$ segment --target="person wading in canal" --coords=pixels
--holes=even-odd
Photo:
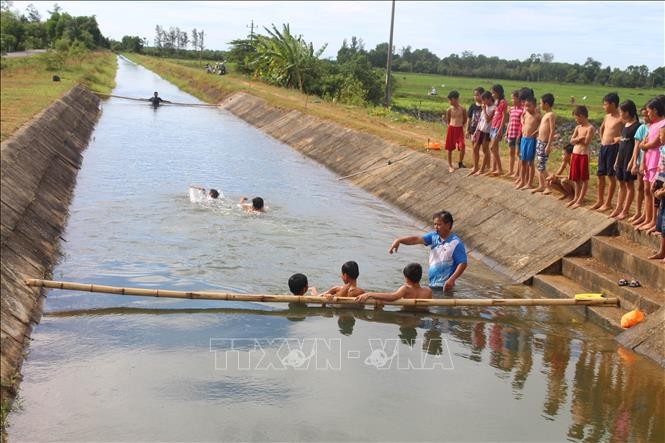
[[[446,211],[441,211],[433,214],[433,226],[435,230],[422,236],[408,236],[395,239],[390,248],[389,253],[397,252],[400,244],[411,245],[423,244],[430,247],[428,278],[430,287],[435,295],[452,289],[456,281],[462,274],[467,266],[467,257],[464,244],[456,234],[452,233],[453,219],[452,215]]]
[[[157,91],[154,91],[154,96],[146,100],[152,103],[153,108],[158,108],[160,105],[160,103],[172,103],[169,101],[165,100],[160,97],[159,96]]]

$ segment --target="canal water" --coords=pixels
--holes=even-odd
[[[661,441],[665,438],[663,371],[651,362],[618,346],[610,335],[585,321],[581,309],[547,308],[434,309],[428,313],[302,307],[260,303],[175,300],[52,291],[45,302],[45,315],[34,331],[23,370],[24,377],[15,409],[9,416],[9,436],[12,441]],[[367,193],[340,180],[328,170],[218,108],[165,106],[155,110],[142,103],[113,98],[103,102],[103,112],[83,160],[63,244],[64,256],[54,272],[55,279],[124,286],[278,294],[288,292],[287,278],[297,271],[307,275],[311,285],[322,290],[339,283],[340,266],[347,260],[356,260],[360,267],[360,287],[388,291],[402,284],[401,269],[412,260],[427,265],[427,250],[421,246],[402,247],[395,256],[387,253],[394,237],[423,232],[423,225]],[[167,100],[192,103],[199,101],[143,68],[120,57],[115,95],[147,98],[156,90]],[[518,297],[534,295],[528,287],[514,286],[473,259],[455,291],[457,297]],[[223,198],[213,203],[191,203],[187,186],[194,184],[219,189]],[[238,206],[239,197],[263,196],[269,209],[263,214],[245,214]]]

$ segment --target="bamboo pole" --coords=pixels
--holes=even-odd
[[[326,304],[328,303],[357,305],[363,303],[357,303],[353,297],[340,297],[252,294],[245,294],[203,291],[184,291],[136,288],[129,288],[70,282],[35,279],[28,279],[24,282],[29,286],[99,293],[104,293],[134,296],[142,296],[189,299],[233,301],[268,302]],[[420,307],[441,306],[580,306],[618,306],[618,298],[606,298],[595,300],[558,299],[491,299],[487,298],[471,299],[457,299],[453,298],[439,299],[401,299],[393,301],[378,301],[370,298],[363,304],[370,305],[416,306]]]

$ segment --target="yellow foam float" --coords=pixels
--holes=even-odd
[[[579,294],[575,294],[575,300],[596,300],[604,298],[602,293],[581,293]]]

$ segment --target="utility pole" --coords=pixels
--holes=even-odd
[[[254,38],[254,34],[253,30],[255,26],[254,27],[253,18],[251,21],[251,25],[245,27],[250,28],[250,40],[252,40],[252,42]]]
[[[392,8],[391,17],[390,34],[388,51],[387,60],[386,73],[385,90],[384,107],[389,107],[391,100],[391,74],[393,39],[394,20],[395,4],[395,0],[392,0]]]

